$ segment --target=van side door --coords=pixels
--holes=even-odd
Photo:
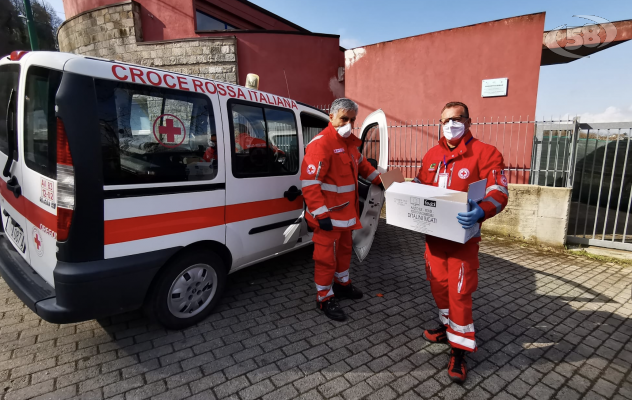
[[[285,242],[284,231],[296,221],[303,211],[303,200],[300,188],[300,164],[302,160],[302,141],[298,131],[298,114],[293,107],[286,107],[287,101],[275,96],[256,92],[229,85],[218,84],[226,144],[225,154],[227,162],[226,183],[226,242],[233,256],[233,269],[240,267],[280,252],[290,249],[296,245],[296,241]],[[222,95],[221,85],[228,93],[246,90],[250,98],[266,98],[267,102],[249,101]]]

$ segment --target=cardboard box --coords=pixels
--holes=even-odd
[[[394,182],[390,185],[385,193],[386,201],[386,214],[387,224],[442,238],[459,243],[465,243],[478,233],[478,225],[466,230],[459,223],[456,218],[458,213],[470,211],[468,198],[478,202],[485,196],[486,184],[486,179],[470,184],[468,192],[462,192],[409,182]]]
[[[395,168],[381,174],[381,180],[386,190],[394,183],[397,182],[403,183],[405,180],[403,174],[399,168]]]

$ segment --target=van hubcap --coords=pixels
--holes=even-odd
[[[208,305],[215,295],[217,276],[213,268],[205,264],[196,264],[183,271],[173,282],[167,299],[169,310],[173,315],[179,318],[188,318],[193,316],[204,310]]]

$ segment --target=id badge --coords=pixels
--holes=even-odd
[[[449,174],[447,173],[439,173],[438,182],[438,187],[440,188],[447,189],[447,186]]]

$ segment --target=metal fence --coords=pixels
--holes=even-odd
[[[601,246],[625,250],[632,250],[632,222],[630,215],[632,200],[631,192],[632,176],[632,152],[630,148],[632,123],[580,123],[570,141],[571,149],[568,163],[572,165],[569,181],[572,187],[571,211],[567,235],[567,242]]]
[[[494,145],[504,156],[506,175],[510,183],[529,183],[532,143],[535,121],[521,120],[489,120],[482,118],[473,123],[470,129],[474,137],[486,143]],[[402,121],[392,121],[388,124],[389,142],[389,149],[388,168],[400,168],[406,178],[413,178],[418,174],[424,156],[429,149],[437,145],[441,136],[441,126],[436,118],[435,120]],[[356,127],[354,131],[355,136],[361,137],[360,127]],[[367,141],[380,141],[374,134]]]

